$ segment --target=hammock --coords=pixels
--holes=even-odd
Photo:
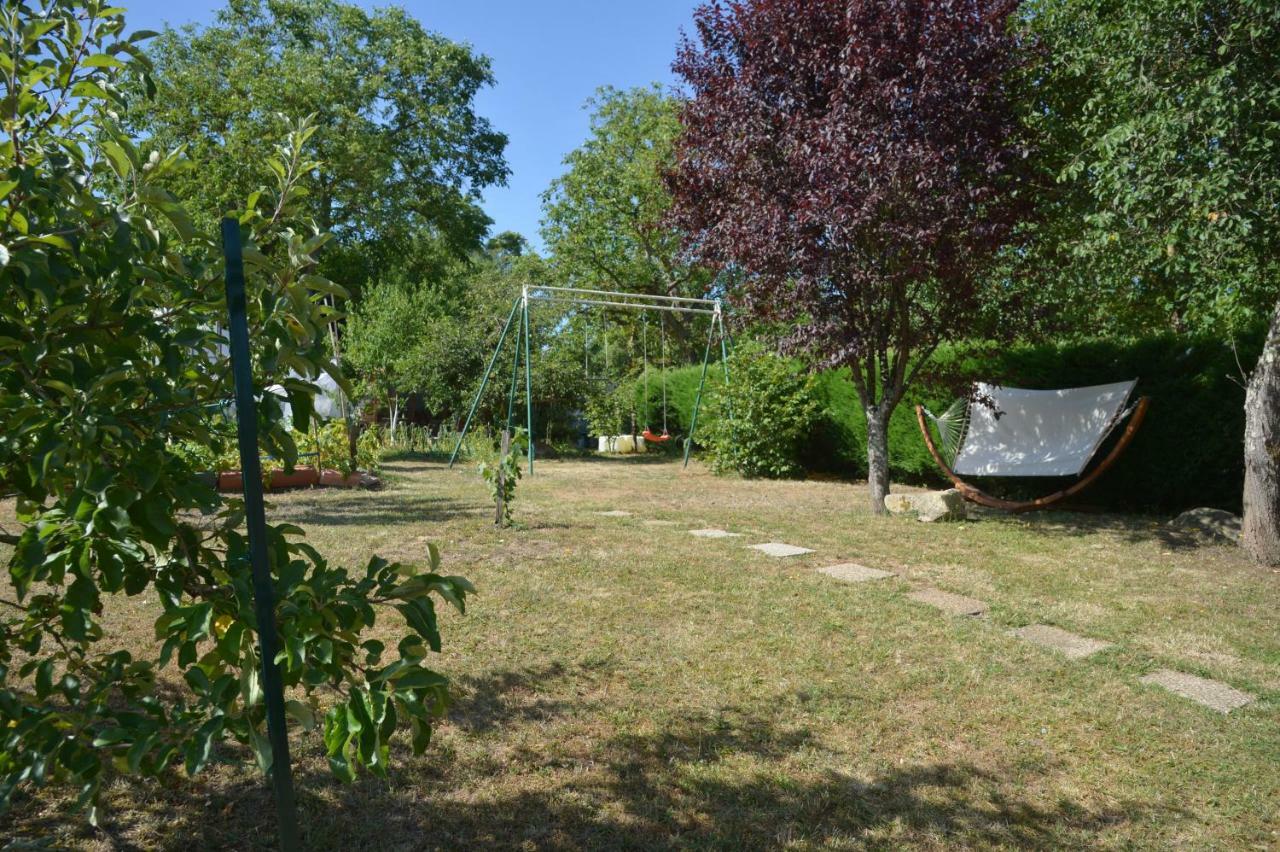
[[[1020,512],[1041,509],[1081,491],[1107,470],[1127,447],[1145,415],[1149,400],[1144,396],[1125,409],[1137,380],[1097,386],[1055,390],[1026,390],[976,382],[973,404],[960,400],[938,416],[917,405],[917,418],[927,447],[939,466],[967,499],[980,504]],[[1048,496],[1028,501],[1010,501],[992,497],[962,480],[962,476],[1035,477],[1080,476],[1112,430],[1132,413],[1126,429],[1109,454],[1093,470],[1071,486]],[[925,422],[926,415],[935,422],[943,449],[940,453]]]

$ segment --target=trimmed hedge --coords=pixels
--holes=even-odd
[[[1103,341],[1017,346],[993,353],[977,347],[953,347],[934,355],[939,366],[968,380],[988,380],[1025,388],[1075,387],[1139,378],[1136,394],[1152,397],[1147,419],[1119,463],[1080,497],[1083,502],[1109,509],[1173,512],[1195,506],[1212,506],[1239,513],[1243,480],[1244,392],[1237,363],[1252,366],[1259,355],[1264,335],[1261,330],[1231,342],[1220,338],[1167,335],[1128,341]],[[866,477],[865,422],[847,370],[821,372],[817,378],[823,413],[801,460],[806,470],[856,478]],[[895,481],[940,487],[946,482],[924,447],[913,409],[920,402],[938,412],[954,398],[954,393],[921,384],[910,389],[892,417],[889,437],[891,474]],[[698,365],[668,372],[669,423],[673,434],[686,434],[701,369]],[[1055,479],[1024,480],[1007,478],[974,483],[1002,496],[1019,497],[1048,493],[1071,480]],[[649,419],[655,428],[661,424],[661,390],[651,374]],[[715,393],[723,377],[719,363],[708,367],[708,393]],[[1109,441],[1098,453],[1107,453]]]

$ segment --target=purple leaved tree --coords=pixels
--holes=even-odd
[[[849,367],[866,417],[870,494],[873,510],[882,513],[889,486],[887,433],[889,418],[916,373],[940,343],[969,333],[984,292],[983,270],[1008,240],[1024,209],[1017,192],[1025,152],[1010,81],[1019,64],[1018,42],[1009,24],[1016,0],[744,0],[704,4],[695,13],[696,39],[685,38],[673,67],[689,88],[676,167],[668,177],[675,201],[672,217],[687,235],[686,248],[702,260],[740,271],[737,296],[753,318],[785,328],[784,348],[807,357],[815,367]]]

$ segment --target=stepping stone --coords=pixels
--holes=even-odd
[[[612,510],[608,511],[597,512],[598,515],[609,517],[630,517],[634,513],[624,510]]]
[[[750,546],[749,547],[772,557],[787,557],[800,555],[815,552],[811,549],[778,542],[769,542]]]
[[[948,614],[958,616],[980,616],[986,613],[987,607],[985,603],[979,600],[931,588],[925,588],[912,593],[908,596],[913,600],[932,606]]]
[[[658,527],[671,527],[676,525],[676,521],[666,520],[646,520],[642,522],[645,526]]]
[[[843,563],[825,567],[818,569],[819,573],[847,582],[854,583],[887,578],[895,575],[891,572],[872,568],[855,563]]]
[[[1112,646],[1112,643],[1077,635],[1057,627],[1048,625],[1029,625],[1009,631],[1011,635],[1015,636],[1047,649],[1058,651],[1070,659],[1080,659]]]
[[[1255,700],[1254,696],[1235,689],[1221,682],[1171,670],[1159,670],[1140,678],[1141,683],[1159,686],[1182,697],[1189,699],[1209,708],[1225,714],[1232,710],[1248,705]]]
[[[708,528],[706,529],[689,530],[690,534],[700,538],[718,538],[737,537],[741,534],[724,531],[722,529]]]

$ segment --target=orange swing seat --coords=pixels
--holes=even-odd
[[[671,438],[670,434],[665,431],[660,435],[655,434],[647,427],[641,434],[644,439],[648,442],[659,444],[669,441]]]

